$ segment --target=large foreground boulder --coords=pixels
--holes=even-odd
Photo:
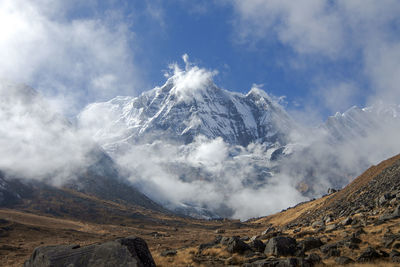
[[[283,236],[279,236],[277,237],[271,238],[266,244],[265,250],[264,253],[268,255],[274,255],[278,257],[281,256],[286,256],[295,255],[297,243],[295,239],[288,237]]]
[[[83,247],[71,245],[64,245],[40,247],[36,248],[28,261],[25,262],[24,267],[57,267],[59,266],[80,267],[86,266],[91,267],[109,267],[124,267],[155,267],[154,261],[145,241],[141,238],[132,236],[133,237],[122,238],[99,244],[95,244]]]

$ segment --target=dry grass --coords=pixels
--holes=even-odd
[[[177,254],[175,256],[165,257],[161,256],[160,253],[159,253],[152,254],[157,266],[161,267],[174,266],[194,266],[195,262],[193,261],[195,253],[197,252],[197,249],[193,248],[188,248],[180,250],[179,250]]]

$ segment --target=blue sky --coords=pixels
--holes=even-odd
[[[255,84],[263,84],[263,89],[276,96],[286,96],[287,108],[298,114],[307,114],[311,122],[320,121],[337,111],[344,111],[353,105],[363,106],[380,100],[398,103],[400,99],[400,26],[400,2],[392,0],[375,1],[369,0],[333,1],[305,0],[297,1],[227,0],[185,1],[181,0],[99,1],[2,0],[0,4],[0,28],[3,34],[0,38],[0,56],[4,59],[0,66],[0,76],[28,83],[49,96],[65,110],[73,114],[90,102],[107,100],[117,95],[136,95],[166,81],[163,74],[171,63],[177,62],[183,65],[181,58],[184,53],[188,53],[191,62],[201,67],[219,71],[214,81],[222,88],[245,93]]]

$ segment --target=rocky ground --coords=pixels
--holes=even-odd
[[[20,210],[0,209],[0,266],[20,266],[29,259],[34,249],[39,246],[62,244],[83,246],[116,239],[120,237],[137,236],[145,240],[157,266],[323,266],[371,264],[375,266],[396,266],[400,264],[400,155],[372,167],[341,191],[330,190],[330,194],[318,199],[303,203],[273,215],[244,222],[232,220],[208,221],[177,217],[161,213],[153,213],[137,210],[134,214],[131,207],[126,207],[122,204],[109,202],[102,206],[98,200],[90,197],[91,208],[96,216],[108,218],[88,217],[84,220],[79,220],[74,217],[61,216],[52,210],[48,211],[40,206],[31,204],[20,208]],[[44,202],[46,206],[55,203],[59,203],[54,200],[50,202]],[[107,208],[104,212],[100,212],[103,206]],[[82,204],[80,200],[76,209]]]

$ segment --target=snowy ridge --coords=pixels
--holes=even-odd
[[[236,144],[245,146],[252,142],[285,143],[286,134],[294,127],[294,123],[281,106],[270,98],[265,91],[254,88],[246,95],[227,91],[219,88],[213,82],[208,82],[204,87],[196,89],[196,93],[183,99],[173,76],[161,87],[157,87],[136,97],[117,97],[107,102],[91,104],[85,108],[79,116],[80,123],[84,127],[92,130],[97,141],[106,147],[119,142],[138,142],[153,136],[189,143],[199,134],[213,139],[221,136],[224,141],[230,144]]]
[[[387,126],[393,124],[400,123],[400,105],[384,105],[383,103],[363,108],[356,107],[355,105],[343,113],[338,112],[333,116],[329,117],[325,124],[320,127],[326,130],[331,140],[338,142],[348,140],[365,136],[369,133],[374,131],[381,130],[381,126],[383,125]]]

